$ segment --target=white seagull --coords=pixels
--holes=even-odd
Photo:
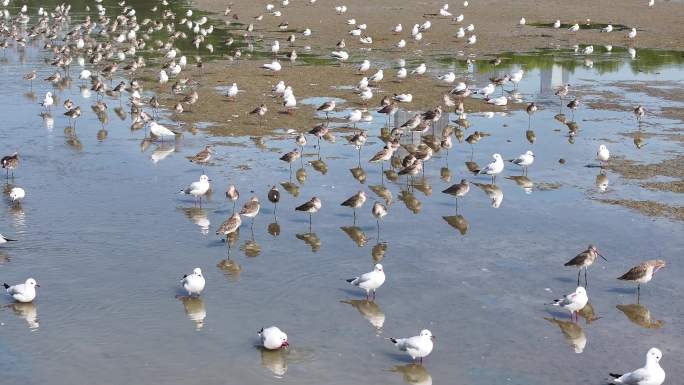
[[[494,162],[490,163],[479,172],[479,174],[484,174],[492,176],[492,183],[494,183],[496,176],[502,172],[504,168],[504,163],[502,158],[500,154],[496,153],[492,155]]]
[[[533,164],[534,160],[534,155],[532,151],[528,150],[523,154],[519,155],[517,158],[509,160],[510,162],[520,166],[522,166],[526,173],[528,167]]]
[[[9,198],[10,197],[13,202],[22,200],[26,195],[25,191],[23,188],[19,187],[15,187],[10,190]]]
[[[456,78],[456,75],[452,72],[451,72],[438,76],[438,79],[442,81],[442,82],[446,84],[450,84],[454,82]]]
[[[433,341],[435,338],[429,330],[425,329],[420,332],[420,335],[407,338],[388,338],[399,350],[407,353],[414,361],[419,357],[421,364],[424,357],[427,357],[433,349],[434,345]]]
[[[277,60],[273,60],[271,63],[267,63],[262,65],[262,68],[266,69],[273,72],[279,72],[282,68],[282,66]]]
[[[358,72],[363,73],[369,70],[371,65],[370,61],[366,59],[357,67]]]
[[[3,285],[7,292],[15,301],[25,303],[31,302],[35,299],[36,295],[36,287],[40,287],[36,280],[32,278],[28,278],[23,284],[19,284],[11,286],[5,283]]]
[[[630,32],[627,35],[627,36],[629,39],[633,39],[636,38],[637,34],[637,32],[636,28],[631,28]]]
[[[266,328],[262,328],[258,333],[258,335],[261,339],[261,345],[266,349],[270,350],[274,350],[289,346],[287,334],[275,326],[273,326]]]
[[[579,286],[574,292],[564,296],[563,298],[557,299],[552,302],[552,305],[555,306],[561,307],[571,312],[571,319],[573,315],[584,308],[588,302],[588,298],[587,293],[585,287]]]
[[[662,352],[653,346],[647,353],[645,366],[634,371],[622,375],[610,373],[611,376],[616,378],[611,381],[611,384],[638,385],[661,385],[665,381],[666,375],[659,362],[662,357]]]
[[[207,175],[201,175],[199,181],[192,182],[189,186],[179,192],[188,195],[192,195],[195,199],[199,198],[200,202],[202,197],[210,190],[210,180]]]
[[[200,268],[194,268],[192,273],[184,275],[181,280],[181,284],[184,290],[186,290],[189,296],[199,296],[204,289],[206,281],[204,277]]]
[[[367,299],[369,298],[371,290],[373,293],[373,298],[375,298],[376,290],[384,284],[386,277],[383,268],[382,264],[376,264],[373,271],[364,274],[360,276],[348,279],[346,281],[355,286],[357,286],[365,290]]]
[[[603,163],[607,162],[610,157],[610,153],[606,146],[602,144],[602,145],[599,146],[599,151],[598,149],[596,157],[600,162],[603,167]]]

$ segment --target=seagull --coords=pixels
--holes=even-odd
[[[278,72],[282,69],[282,65],[276,60],[274,60],[270,63],[266,63],[262,65],[262,68],[266,69],[272,72]]]
[[[526,23],[526,19],[523,17],[521,17],[520,21],[519,19],[519,24],[520,26],[524,26]]]
[[[574,314],[578,312],[584,308],[588,302],[588,298],[587,293],[585,288],[579,285],[576,290],[572,293],[565,296],[563,298],[554,300],[551,304],[554,306],[558,306],[570,311],[572,320]],[[579,317],[579,313],[577,316]]]
[[[355,128],[357,122],[361,121],[362,117],[363,114],[361,110],[356,109],[354,110],[353,110],[348,114],[346,118],[349,123],[353,123],[353,127]]]
[[[593,264],[597,256],[599,256],[607,261],[605,257],[600,254],[596,246],[592,244],[590,244],[587,249],[579,254],[569,261],[564,264],[564,266],[572,266],[578,268],[578,274],[577,281],[578,287],[580,282],[580,274],[583,267],[585,270],[585,287],[587,283],[587,268]]]
[[[381,81],[384,77],[384,73],[382,69],[380,69],[374,74],[370,77],[368,79],[369,82],[377,82]]]
[[[173,136],[177,135],[174,132],[162,125],[157,123],[156,121],[152,121],[149,123],[150,127],[150,131],[153,135],[162,139],[162,142],[165,136]]]
[[[54,100],[51,92],[47,92],[45,95],[44,99],[41,104],[42,107],[49,111],[51,106],[54,104]]]
[[[637,31],[636,28],[631,28],[630,32],[627,34],[627,38],[630,39],[635,39],[637,35]]]
[[[476,43],[477,39],[476,35],[472,35],[468,37],[467,42],[468,45],[474,45]]]
[[[613,26],[610,24],[609,23],[606,27],[602,28],[601,32],[608,33],[612,32],[613,30]]]
[[[358,72],[363,73],[369,70],[371,65],[370,61],[366,59],[357,67]]]
[[[373,299],[375,299],[375,294],[377,289],[382,286],[386,279],[382,264],[376,264],[373,271],[363,274],[363,275],[348,279],[346,281],[353,285],[365,290],[366,292],[366,298],[368,299],[372,290],[373,294]]]
[[[492,176],[492,184],[493,184],[497,175],[503,171],[504,167],[503,159],[500,154],[496,153],[492,155],[494,162],[490,163],[481,170],[480,170],[479,174],[486,174]]]
[[[6,237],[1,234],[0,235],[0,245],[6,243],[16,241],[15,239],[11,239]]]
[[[610,153],[606,146],[602,144],[601,144],[598,151],[597,152],[596,158],[600,161],[601,165],[602,168],[606,161],[608,161],[610,157]]]
[[[402,67],[397,70],[397,72],[396,77],[401,80],[405,79],[407,76],[407,72],[406,68]]]
[[[514,87],[517,88],[518,84],[522,79],[524,74],[524,70],[520,69],[518,69],[510,74],[509,76],[509,80],[514,83]]]
[[[10,190],[9,198],[10,197],[13,202],[20,201],[24,198],[26,194],[24,189],[20,187],[15,187]]]
[[[485,98],[488,98],[488,96],[494,93],[496,88],[494,84],[490,83],[488,85],[484,87],[477,91],[478,94],[480,94],[484,95]]]
[[[403,39],[402,39],[396,43],[395,46],[398,48],[404,48],[406,45],[406,41]]]
[[[274,57],[276,56],[279,51],[280,47],[279,41],[277,40],[276,40],[272,43],[271,48],[271,52],[272,52]]]
[[[36,295],[36,287],[40,287],[36,280],[32,278],[28,278],[23,284],[19,284],[11,286],[5,283],[3,285],[7,292],[14,300],[18,302],[27,303],[31,302],[35,299]]]
[[[453,21],[458,22],[456,23],[460,23],[464,20],[464,16],[463,14],[459,14],[459,15],[453,18]]]
[[[666,266],[665,260],[657,260],[649,260],[642,263],[632,268],[627,272],[618,278],[619,280],[632,281],[638,283],[637,289],[637,293],[639,297],[640,291],[640,284],[650,282],[658,270]]]
[[[333,51],[332,50],[331,55],[334,59],[336,59],[341,63],[349,59],[349,54],[345,51]]]
[[[529,166],[533,164],[534,160],[534,155],[532,151],[529,150],[525,152],[526,153],[520,155],[516,158],[509,160],[509,162],[513,163],[522,167],[527,175],[527,170]]]
[[[569,26],[568,31],[573,32],[577,32],[580,28],[578,24],[577,23],[573,24],[570,28]]]
[[[502,96],[491,99],[487,98],[485,99],[488,104],[492,104],[498,106],[503,106],[507,105],[508,99],[505,95],[502,95]]]
[[[238,94],[239,90],[237,85],[236,83],[232,83],[232,85],[230,86],[226,95],[228,98],[235,99]]]
[[[210,180],[207,175],[201,175],[199,180],[192,183],[184,189],[180,190],[180,193],[188,195],[192,195],[196,200],[199,198],[200,205],[201,203],[202,196],[206,195],[210,188]]]
[[[561,26],[561,22],[560,20],[556,20],[553,25],[553,28],[556,29],[560,28]]]
[[[393,33],[397,34],[402,32],[403,30],[402,24],[398,24],[392,29]]]
[[[276,350],[285,347],[289,346],[287,334],[275,326],[272,326],[267,328],[262,328],[258,333],[258,335],[261,339],[261,344],[265,349],[272,350]]]
[[[424,357],[427,357],[432,351],[434,346],[433,342],[435,338],[429,330],[425,329],[420,332],[420,335],[407,338],[388,338],[399,350],[407,353],[414,361],[419,357],[421,364]]]
[[[199,296],[203,290],[205,286],[205,279],[202,274],[202,270],[198,267],[194,268],[192,273],[184,275],[181,281],[181,285],[187,292],[189,296]]]
[[[647,353],[645,366],[634,371],[622,375],[618,374],[610,373],[610,376],[616,378],[611,381],[611,384],[638,385],[662,385],[667,375],[660,365],[659,362],[662,357],[662,352],[653,346]]]
[[[454,82],[456,78],[456,75],[452,72],[451,72],[438,76],[438,79],[442,81],[442,82],[446,84],[450,84]]]
[[[400,102],[406,103],[410,103],[412,100],[412,94],[396,94],[391,98],[394,100]]]
[[[455,37],[459,39],[464,38],[465,36],[465,30],[461,27],[460,26],[456,33]]]

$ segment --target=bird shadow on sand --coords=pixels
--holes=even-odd
[[[554,277],[553,280],[565,283],[577,283],[577,280],[569,277]],[[583,281],[581,281],[580,284],[583,284]]]

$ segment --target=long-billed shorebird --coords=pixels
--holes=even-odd
[[[3,157],[0,161],[2,168],[6,169],[6,177],[8,180],[11,169],[12,179],[14,176],[14,170],[18,167],[19,163],[19,157],[18,152],[14,152],[13,154]]]
[[[583,267],[585,274],[585,287],[587,284],[587,271],[588,267],[592,265],[595,261],[597,256],[599,256],[603,259],[607,261],[607,260],[604,256],[600,254],[596,246],[592,244],[590,244],[585,251],[582,252],[569,261],[564,264],[564,266],[569,266],[578,268],[577,284],[579,287],[580,281],[580,274]]]
[[[628,272],[617,278],[620,280],[631,281],[637,283],[637,300],[639,300],[640,292],[640,285],[643,283],[647,283],[651,281],[657,271],[666,266],[666,261],[659,259],[655,260],[648,260],[638,265],[633,267]]]
[[[241,215],[252,219],[252,223],[251,226],[253,227],[255,217],[257,216],[260,210],[260,204],[259,200],[256,196],[252,196],[250,200],[245,203],[239,213]]]
[[[216,232],[216,235],[222,235],[226,237],[225,241],[230,251],[230,243],[227,237],[232,233],[236,232],[240,228],[242,221],[239,213],[233,213],[229,218],[220,225]]]
[[[235,185],[230,184],[225,193],[226,197],[233,202],[233,214],[235,211],[235,206],[236,202],[239,198],[240,195],[238,190]]]
[[[461,179],[460,183],[454,184],[441,192],[451,195],[456,198],[456,208],[458,211],[458,198],[464,197],[470,190],[470,186],[469,182],[465,179]]]
[[[356,209],[362,207],[365,202],[367,198],[365,192],[363,191],[359,191],[354,195],[349,198],[340,204],[343,206],[349,207],[353,208],[354,212],[354,222],[356,218]]]

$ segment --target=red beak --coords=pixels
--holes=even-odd
[[[38,284],[34,285],[37,287],[40,287],[40,285]]]
[[[281,346],[282,347],[289,347],[289,343],[286,341],[284,341]]]

